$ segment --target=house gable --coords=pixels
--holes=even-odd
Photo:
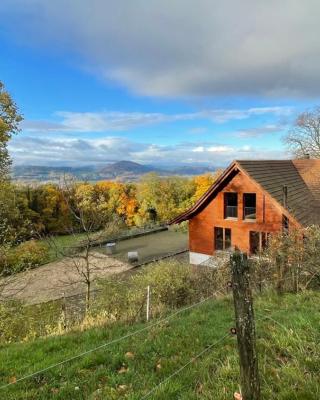
[[[250,245],[249,240],[250,232],[267,232],[269,233],[281,231],[284,215],[288,218],[289,222],[292,226],[299,226],[299,224],[290,213],[286,210],[273,198],[236,163],[231,166],[235,174],[228,174],[229,179],[218,184],[215,191],[211,191],[205,204],[192,215],[189,220],[189,248],[191,252],[210,255],[214,253],[215,248],[214,241],[214,228],[217,227],[231,230],[231,239],[232,245],[236,245],[240,250],[250,252]],[[242,215],[243,205],[243,197],[245,193],[256,193],[256,220],[244,220]],[[234,219],[225,218],[224,211],[224,193],[237,193],[238,203],[238,217]]]

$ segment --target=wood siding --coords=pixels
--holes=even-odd
[[[212,199],[208,205],[189,221],[189,251],[211,255],[214,254],[214,227],[230,228],[232,233],[231,243],[245,253],[250,251],[250,243],[249,241],[250,231],[263,232],[277,232],[282,230],[282,211],[277,202],[267,193],[262,190],[257,184],[240,170],[225,187]],[[234,192],[238,193],[238,219],[224,219],[224,192]],[[251,221],[243,220],[243,193],[256,193],[256,220]],[[288,215],[290,226],[297,226],[294,220]]]

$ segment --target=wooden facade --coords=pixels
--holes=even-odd
[[[197,203],[188,210],[177,217],[170,223],[179,223],[189,219],[189,240],[190,262],[196,264],[203,262],[218,251],[223,250],[237,249],[250,254],[260,251],[266,244],[270,234],[288,229],[304,227],[313,224],[319,224],[320,218],[320,201],[315,195],[318,189],[320,198],[320,162],[311,164],[312,160],[304,161],[303,166],[310,163],[318,174],[312,173],[312,188],[301,170],[301,166],[294,161],[286,160],[278,161],[236,161],[231,164]]]
[[[203,254],[214,255],[216,246],[214,233],[216,227],[226,228],[231,230],[231,247],[240,249],[241,251],[250,253],[250,232],[265,233],[265,234],[282,231],[283,225],[283,215],[289,219],[289,224],[296,226],[297,222],[293,219],[289,213],[282,209],[276,202],[253,181],[247,176],[243,172],[239,171],[210,201],[201,211],[189,220],[189,251]],[[256,194],[256,219],[245,219],[243,209],[244,208],[243,199],[245,193]],[[236,218],[226,218],[225,213],[225,193],[236,193],[238,202]],[[260,243],[264,240],[263,235],[259,235]]]

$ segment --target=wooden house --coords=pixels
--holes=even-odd
[[[174,219],[171,223],[178,223],[189,220],[189,239],[190,263],[197,264],[204,262],[218,251],[224,251],[236,248],[244,252],[252,254],[262,250],[266,244],[269,234],[289,229],[293,227],[298,228],[320,223],[320,160],[303,159],[299,160],[236,161],[232,163],[202,197],[191,208]]]

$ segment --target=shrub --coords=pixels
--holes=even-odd
[[[34,268],[44,263],[48,258],[48,248],[45,244],[32,240],[23,243],[17,246],[10,249],[7,254],[5,262],[6,266],[6,274],[9,275],[13,273],[24,271],[24,270]]]
[[[212,295],[221,284],[225,287],[227,273],[223,267],[220,270],[207,267],[196,267],[174,261],[164,261],[158,263],[152,264],[144,268],[138,273],[126,281],[118,282],[116,278],[100,281],[100,286],[102,293],[95,303],[95,308],[98,310],[104,309],[110,320],[115,320],[124,319],[128,321],[133,321],[144,315],[145,311],[147,286],[151,286],[151,299],[152,315],[161,314],[167,310],[181,307],[201,300]]]

